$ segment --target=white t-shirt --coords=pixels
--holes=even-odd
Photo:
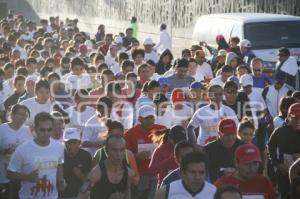
[[[16,77],[11,77],[13,78],[8,79],[3,82],[4,85],[7,86],[8,91],[10,94],[10,95],[14,94],[14,84],[13,86],[14,78]]]
[[[286,73],[287,73],[292,76],[296,76],[297,73],[299,69],[298,66],[296,58],[292,56],[290,56],[283,64],[281,68],[280,69],[280,70],[285,72]],[[280,63],[278,61],[277,64],[276,68],[278,67]]]
[[[182,123],[186,120],[187,120],[193,116],[194,112],[193,108],[190,107],[185,104],[183,104],[183,108],[180,110],[174,110],[176,109],[172,108],[172,105],[168,105],[165,112],[163,116],[158,119],[159,124],[166,126],[168,128],[170,128],[175,125],[182,125]]]
[[[13,91],[8,83],[4,82],[3,83],[3,88],[0,92],[0,111],[5,111],[4,103],[6,99],[12,95],[13,93]]]
[[[237,126],[239,124],[238,119],[235,113],[230,107],[223,105],[222,104],[219,110],[214,110],[210,108],[210,105],[207,105],[203,107],[198,109],[193,116],[190,122],[191,125],[195,127],[199,127],[199,134],[198,139],[197,141],[200,146],[204,146],[205,144],[209,139],[209,138],[218,136],[218,124],[220,120],[224,118],[228,118],[233,119],[236,123]]]
[[[82,142],[88,141],[93,142],[99,142],[102,140],[101,135],[107,131],[106,127],[104,123],[100,123],[98,119],[98,117],[96,114],[93,116],[87,121],[83,130],[82,138]],[[91,148],[84,148],[84,150],[88,151],[93,158],[96,151],[99,148],[94,147],[89,147]]]
[[[18,50],[20,53],[20,59],[26,60],[27,58],[27,53],[25,49],[20,46],[17,45],[13,50]]]
[[[136,105],[136,110],[138,113],[139,108],[145,105],[147,105],[155,107],[155,105],[153,101],[147,96],[143,95],[144,96],[140,96],[137,100]]]
[[[69,73],[70,74],[67,74],[62,77],[62,81],[63,81],[67,84],[66,87],[66,88],[75,90],[84,89],[88,89],[92,87],[92,83],[89,74],[85,73],[81,74],[80,76]]]
[[[207,182],[203,182],[205,183],[203,188],[200,192],[195,195],[197,196],[192,196],[190,192],[183,186],[183,182],[181,179],[175,181],[170,184],[170,187],[167,199],[213,199],[216,191],[216,187],[214,185]]]
[[[162,76],[157,73],[154,73],[151,77],[151,78],[149,79],[158,81],[158,79]]]
[[[8,170],[13,172],[17,172],[23,174],[28,174],[35,170],[38,170],[39,181],[36,183],[25,181],[21,181],[21,188],[19,192],[20,199],[34,199],[38,198],[49,199],[56,199],[58,196],[56,184],[56,180],[57,168],[59,164],[63,164],[64,158],[64,148],[62,144],[54,140],[50,139],[50,143],[46,146],[41,146],[35,143],[33,140],[20,145],[12,156],[11,160],[8,166]]]
[[[16,130],[9,127],[8,123],[5,123],[0,125],[0,151],[1,151],[9,149],[15,149],[21,144],[32,139],[32,135],[29,128],[26,126],[22,126],[18,129]],[[10,180],[6,178],[6,170],[9,160],[10,156],[4,156],[1,152],[0,155],[0,183],[6,183]]]
[[[89,106],[86,106],[86,109],[82,112],[78,112],[76,111],[74,106],[71,106],[65,110],[68,114],[70,121],[70,122],[67,126],[67,128],[72,128],[70,127],[78,128],[78,129],[81,133],[86,123],[95,113],[95,109]]]
[[[145,53],[144,60],[146,61],[151,60],[156,63],[159,61],[159,57],[158,53],[154,52],[156,51],[151,51],[151,53]]]
[[[281,127],[282,127],[285,122],[285,120],[278,116],[276,116],[273,120],[274,129]]]
[[[196,72],[196,75],[194,76],[201,77],[202,75],[203,79],[199,80],[198,80],[195,78],[197,81],[201,81],[204,80],[204,77],[208,79],[212,79],[213,77],[213,73],[211,67],[208,63],[204,62],[202,65],[198,65]]]
[[[218,85],[222,87],[224,86],[225,82],[224,83],[221,77],[221,76],[218,76],[214,78],[210,81],[210,85]]]
[[[105,57],[105,62],[110,70],[115,74],[113,75],[115,75],[120,72],[120,67],[117,61],[116,62],[116,57],[112,57],[110,53],[108,52],[106,56]]]
[[[157,49],[160,54],[161,54],[167,49],[172,50],[172,39],[166,30],[164,30],[160,32],[160,39],[159,41],[154,48]]]
[[[269,112],[272,117],[275,118],[279,113],[279,109],[280,101],[282,97],[287,96],[287,94],[289,91],[290,90],[286,84],[284,84],[281,88],[277,90],[274,85],[270,85],[268,88],[268,91],[266,95],[266,99],[265,102]]]
[[[34,119],[37,114],[43,112],[45,112],[50,113],[53,109],[53,105],[54,107],[55,103],[51,103],[49,99],[45,104],[41,104],[37,102],[35,97],[34,97],[27,99],[19,103],[27,107],[30,111],[30,116],[28,120],[26,120],[25,124],[31,127],[32,127],[34,123]]]

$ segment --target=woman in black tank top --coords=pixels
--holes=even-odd
[[[128,169],[124,163],[123,168],[123,176],[120,182],[115,184],[110,182],[109,178],[108,177],[107,170],[105,165],[105,161],[100,161],[99,165],[101,169],[101,180],[97,182],[91,190],[91,199],[109,199],[110,196],[114,193],[119,192],[124,193],[127,191],[128,187]]]

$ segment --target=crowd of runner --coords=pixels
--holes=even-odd
[[[202,199],[300,199],[300,92],[296,89],[298,69],[296,57],[291,56],[288,48],[282,47],[278,49],[278,61],[274,70],[265,70],[263,61],[251,51],[251,41],[232,36],[227,42],[221,32],[216,38],[215,48],[202,41],[183,49],[180,57],[174,57],[172,50],[172,40],[168,33],[166,24],[161,24],[159,41],[155,42],[148,36],[139,42],[137,17],[133,17],[126,31],[118,34],[107,33],[103,24],[99,25],[96,35],[83,32],[77,27],[78,19],[60,20],[58,16],[36,22],[31,21],[20,15],[10,14],[0,22],[0,198],[11,199],[29,199],[33,198],[62,199],[88,198],[95,199],[189,199],[193,198]]]

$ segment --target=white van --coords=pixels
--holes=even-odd
[[[252,49],[256,56],[264,60],[266,68],[273,69],[275,68],[275,64],[277,60],[277,49],[283,46],[289,48],[291,55],[297,58],[299,65],[300,57],[300,17],[285,15],[258,13],[232,13],[228,14],[215,14],[200,16],[196,23],[192,37],[192,41],[198,43],[201,41],[206,41],[208,45],[216,46],[216,35],[222,34],[228,42],[230,37],[236,36],[241,39],[248,39],[252,44]]]

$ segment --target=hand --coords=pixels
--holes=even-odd
[[[110,199],[124,199],[125,198],[125,194],[120,192],[116,192],[112,194],[109,198]]]
[[[84,193],[80,192],[79,193],[77,197],[79,199],[89,199],[90,193],[89,191],[88,191]]]
[[[35,170],[31,172],[32,173],[27,174],[26,179],[26,181],[33,182],[33,183],[38,182],[39,178],[38,177],[38,170]]]
[[[138,159],[145,160],[150,158],[151,154],[151,152],[149,151],[141,151],[143,152],[139,152],[136,154],[136,158]]]

